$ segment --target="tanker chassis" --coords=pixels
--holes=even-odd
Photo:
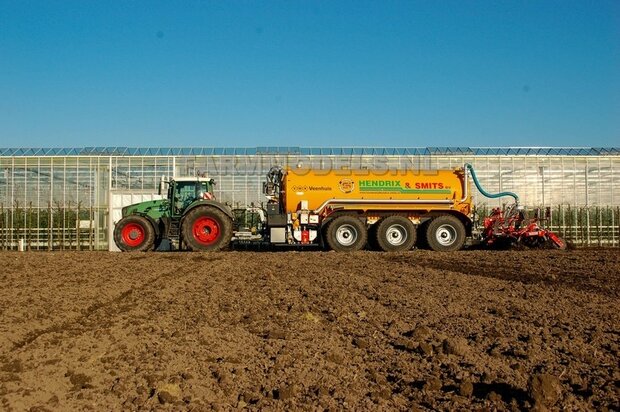
[[[524,218],[518,206],[518,197],[511,192],[489,195],[480,187],[472,167],[468,165],[462,168],[430,171],[306,170],[271,168],[263,185],[263,191],[267,199],[265,206],[233,210],[213,197],[214,180],[203,178],[174,179],[168,182],[167,198],[140,203],[123,208],[123,218],[115,225],[114,240],[122,251],[152,251],[164,240],[170,241],[174,248],[198,251],[216,251],[234,244],[263,244],[276,246],[319,247],[342,252],[356,251],[368,247],[375,250],[394,252],[411,250],[416,244],[438,251],[452,251],[461,249],[473,230],[473,210],[469,184],[469,174],[483,195],[490,197],[512,196],[516,199],[510,217],[496,214],[491,226],[483,231],[487,244],[498,243],[503,239],[521,241],[514,228],[520,228]],[[538,227],[537,240],[554,242],[551,234],[530,221],[527,232],[522,232],[525,239]]]

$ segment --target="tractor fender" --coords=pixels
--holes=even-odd
[[[216,201],[210,200],[197,200],[188,206],[183,213],[184,216],[190,211],[197,207],[204,206],[209,206],[214,207],[218,209],[228,216],[231,220],[235,220],[234,219],[231,208],[226,205],[222,203]]]

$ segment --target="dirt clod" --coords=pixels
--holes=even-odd
[[[432,332],[431,329],[426,326],[418,326],[413,330],[411,336],[418,340],[425,340],[431,337]]]
[[[273,398],[276,399],[281,400],[285,400],[290,398],[294,396],[295,392],[295,389],[293,385],[283,385],[273,391]]]
[[[385,400],[389,400],[392,396],[392,392],[390,388],[386,386],[382,386],[377,389],[372,391],[370,395],[372,400],[376,401]]]
[[[462,396],[467,397],[471,397],[473,393],[474,387],[471,381],[467,380],[464,381],[459,384],[459,394]]]
[[[437,391],[441,389],[442,387],[442,383],[440,379],[436,377],[432,377],[427,379],[424,385],[423,389],[429,391]]]
[[[363,338],[359,337],[355,337],[352,342],[354,346],[359,347],[357,348],[363,349],[368,348],[369,344],[369,343],[368,339]]]
[[[77,373],[69,372],[65,375],[68,376],[70,382],[73,386],[73,389],[76,390],[87,389],[92,388],[91,382],[92,378],[82,373]]]
[[[24,369],[22,363],[19,359],[14,359],[14,360],[4,363],[0,369],[3,372],[15,373],[19,373],[23,372]]]
[[[428,343],[424,342],[421,342],[418,347],[421,354],[425,355],[426,356],[432,356],[434,352],[434,349],[432,345]]]
[[[554,406],[562,394],[562,386],[560,381],[557,377],[547,374],[542,373],[533,375],[530,380],[528,385],[530,397],[535,401],[535,404],[539,404],[543,406]]]
[[[267,336],[268,339],[278,339],[282,340],[286,339],[286,333],[284,330],[274,329],[276,330],[272,330],[268,331]]]
[[[465,355],[469,350],[469,346],[466,339],[456,337],[458,338],[448,338],[443,341],[443,350],[445,353],[454,355],[461,356]]]
[[[487,395],[487,399],[488,399],[491,401],[501,401],[502,399],[501,395],[493,391],[492,391]]]
[[[164,404],[169,403],[173,403],[176,401],[176,397],[166,391],[160,391],[157,395],[159,403]]]

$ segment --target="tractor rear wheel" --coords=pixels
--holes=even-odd
[[[325,235],[328,246],[333,250],[340,252],[350,252],[360,250],[366,246],[368,234],[366,226],[361,220],[354,216],[344,215],[336,218],[329,223]]]
[[[115,225],[114,232],[114,240],[119,249],[123,251],[149,251],[154,249],[155,241],[155,231],[152,225],[146,218],[136,215],[131,215],[123,218]]]
[[[407,251],[411,249],[415,243],[416,239],[416,227],[409,219],[403,216],[394,215],[386,217],[377,223],[376,236],[376,243],[382,251],[391,252],[396,252]]]
[[[462,222],[456,217],[449,215],[440,215],[430,221],[427,228],[426,235],[427,242],[430,248],[435,251],[454,251],[459,250],[463,247],[466,236],[465,228]]]
[[[182,227],[183,242],[191,251],[218,251],[228,246],[232,237],[232,221],[228,216],[218,209],[206,206],[193,209],[184,217]]]

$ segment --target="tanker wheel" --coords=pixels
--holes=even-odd
[[[430,248],[435,251],[454,251],[459,250],[463,247],[466,236],[465,228],[462,222],[456,217],[449,215],[440,215],[430,221],[427,228],[426,235],[427,242]]]
[[[328,226],[326,232],[326,242],[331,249],[340,252],[350,252],[360,250],[366,246],[368,236],[365,224],[356,217],[347,215],[336,217]]]
[[[379,222],[376,231],[376,243],[382,251],[391,252],[398,252],[411,250],[416,241],[416,227],[409,219],[403,216],[399,216],[395,215],[386,217]]]
[[[378,222],[376,222],[376,223],[369,226],[367,230],[367,236],[368,238],[367,243],[367,247],[369,250],[376,251],[381,251],[380,247],[377,242],[377,232]]]
[[[217,251],[229,246],[232,235],[232,221],[228,216],[218,209],[211,207],[199,207],[190,211],[183,219],[182,230],[183,243],[192,251]]]
[[[418,225],[417,226],[416,234],[417,238],[416,243],[416,247],[420,249],[430,249],[430,248],[427,241],[427,237],[426,233],[427,233],[428,226],[431,220],[425,220],[425,221]]]
[[[123,218],[115,225],[113,237],[116,244],[121,251],[149,251],[154,249],[155,245],[155,230],[149,221],[144,217],[136,215],[131,215]]]

